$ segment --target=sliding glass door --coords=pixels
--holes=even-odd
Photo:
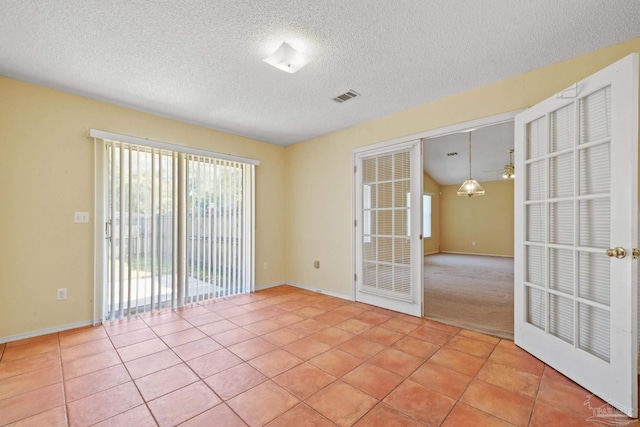
[[[115,319],[165,307],[178,307],[187,303],[251,291],[253,284],[253,165],[245,163],[104,139],[97,142],[97,171],[101,171],[102,195],[105,228],[104,243],[98,262],[102,263],[103,319]]]

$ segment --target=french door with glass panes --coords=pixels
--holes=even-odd
[[[422,169],[421,142],[415,141],[354,151],[355,239],[355,300],[416,316],[422,316],[422,242],[421,237]]]
[[[515,195],[515,343],[630,416],[637,417],[637,297],[636,262],[637,235],[638,55],[634,54],[615,63],[554,97],[543,102],[516,116],[516,170],[520,171],[517,176]]]

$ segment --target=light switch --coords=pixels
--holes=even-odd
[[[88,223],[89,221],[89,213],[87,212],[75,212],[74,215],[74,223]]]

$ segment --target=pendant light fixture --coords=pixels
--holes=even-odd
[[[482,187],[476,180],[472,179],[471,168],[471,130],[467,133],[469,133],[469,177],[461,186],[457,192],[457,196],[466,196],[470,197],[477,196],[481,196],[485,195],[485,191]]]

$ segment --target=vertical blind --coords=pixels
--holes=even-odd
[[[115,319],[165,307],[175,308],[192,302],[251,291],[253,282],[253,253],[254,165],[241,162],[105,139],[101,139],[104,155],[105,230],[106,244],[103,260],[96,260],[105,263],[103,319]]]

